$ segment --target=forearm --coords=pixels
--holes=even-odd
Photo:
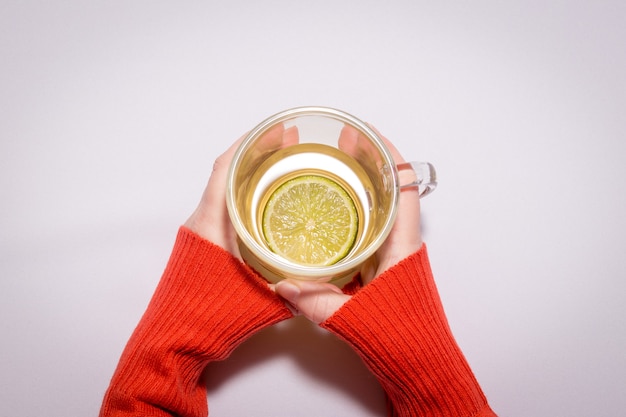
[[[242,342],[258,330],[291,316],[290,312],[259,276],[225,251],[182,227],[179,232],[169,263],[146,311],[125,349],[105,397],[100,413],[100,417],[139,416],[204,416],[208,414],[205,388],[201,380],[201,373],[209,362],[224,359]]]
[[[481,389],[451,333],[432,275],[425,246],[419,251],[392,268],[363,288],[322,326],[335,333],[352,345],[379,380],[389,399],[391,416],[416,417],[465,417],[494,416]]]

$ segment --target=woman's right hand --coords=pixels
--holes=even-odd
[[[370,261],[364,264],[360,272],[364,286],[385,271],[405,258],[419,250],[422,244],[420,225],[420,198],[418,189],[408,189],[400,191],[398,214],[389,236]],[[351,298],[351,297],[332,284],[293,280],[282,280],[274,286],[275,291],[291,304],[297,312],[305,316],[315,323],[321,323],[327,319]],[[349,153],[358,152],[360,138],[358,133],[353,129],[344,129],[340,139],[340,148]],[[383,137],[386,145],[389,149],[397,166],[405,161],[393,144]],[[401,183],[410,183],[415,178],[401,178]],[[404,171],[399,174],[405,176],[415,175],[414,173]]]

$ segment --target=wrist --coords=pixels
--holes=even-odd
[[[399,415],[423,415],[456,416],[471,415],[484,406],[486,401],[465,359],[451,333],[432,275],[425,245],[420,250],[388,270],[362,289],[322,325],[348,342],[364,360],[379,380]]]
[[[161,327],[170,326],[180,334],[194,335],[201,332],[218,335],[223,339],[204,340],[206,344],[197,348],[216,355],[215,360],[224,357],[242,341],[254,332],[292,315],[282,302],[268,287],[266,281],[247,266],[222,248],[198,235],[183,225],[179,230],[172,254],[158,287],[148,308],[149,317]]]

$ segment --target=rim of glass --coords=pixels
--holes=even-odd
[[[237,234],[247,248],[259,259],[265,264],[294,276],[299,276],[303,278],[314,278],[338,275],[356,267],[372,256],[385,240],[390,232],[396,217],[399,196],[397,167],[389,150],[379,135],[364,122],[348,113],[334,108],[321,106],[304,106],[284,110],[265,119],[249,132],[235,152],[227,174],[226,200],[229,216]],[[325,116],[349,124],[365,133],[375,144],[389,165],[392,179],[393,194],[390,211],[379,235],[371,242],[356,256],[344,262],[340,261],[330,266],[314,267],[294,264],[281,258],[270,250],[256,242],[251,233],[244,227],[236,207],[236,196],[232,186],[242,156],[250,147],[253,142],[270,127],[280,122],[301,116]]]

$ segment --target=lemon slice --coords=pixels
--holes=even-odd
[[[262,220],[262,229],[269,248],[277,254],[292,262],[308,266],[325,266],[334,264],[346,256],[354,245],[358,228],[358,216],[354,201],[342,186],[330,179],[319,175],[302,175],[289,180],[279,186],[271,195],[264,209]]]

